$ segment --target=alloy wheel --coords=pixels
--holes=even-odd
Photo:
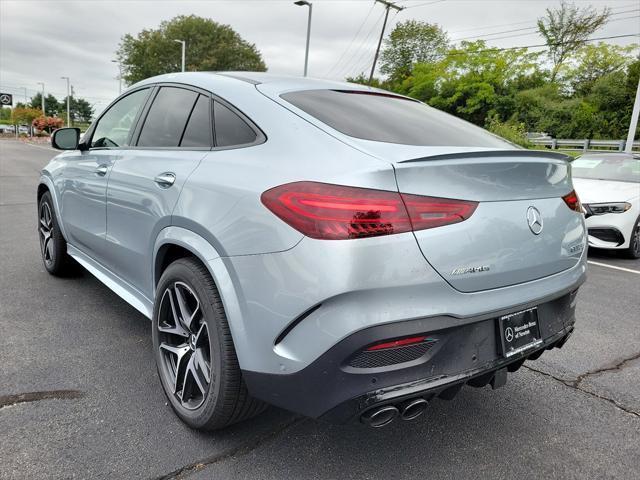
[[[198,298],[192,289],[184,282],[172,282],[162,294],[158,317],[159,347],[161,374],[164,375],[166,384],[171,388],[176,400],[186,409],[195,410],[203,404],[212,381],[212,375],[209,333]]]
[[[640,221],[638,221],[635,226],[633,234],[632,241],[634,252],[636,256],[640,255]]]
[[[40,205],[39,220],[39,234],[41,250],[44,261],[48,268],[53,264],[54,246],[52,213],[49,204],[45,201]]]

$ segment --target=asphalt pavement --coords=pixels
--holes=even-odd
[[[149,321],[81,268],[73,278],[51,278],[42,267],[36,233],[36,188],[40,170],[55,153],[46,146],[26,145],[16,141],[0,140],[0,352],[0,479],[47,478],[331,479],[496,478],[597,478],[638,479],[640,467],[640,260],[625,260],[603,252],[590,252],[589,278],[579,293],[576,332],[562,350],[553,350],[509,376],[506,387],[496,390],[465,387],[453,401],[434,400],[425,414],[414,422],[397,422],[384,429],[372,429],[359,425],[330,425],[271,408],[261,416],[217,433],[199,433],[184,426],[167,405],[154,365]]]

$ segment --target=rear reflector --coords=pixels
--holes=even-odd
[[[276,215],[292,227],[311,238],[339,240],[387,235],[431,228],[460,222],[470,217],[478,203],[472,202],[403,194],[396,192],[335,185],[313,182],[295,182],[275,187],[263,193],[261,199],[264,205]]]
[[[423,342],[426,340],[427,336],[417,336],[413,337],[395,340],[377,344],[367,348],[366,351],[374,351],[399,347],[411,345]]]
[[[582,207],[578,196],[574,189],[570,193],[562,197],[565,202],[570,209],[578,212],[583,213]]]

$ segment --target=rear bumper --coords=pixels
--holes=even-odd
[[[573,329],[575,318],[575,300],[577,290],[560,292],[553,297],[506,311],[494,312],[460,323],[460,319],[450,317],[438,318],[436,324],[449,324],[447,328],[430,330],[434,317],[374,326],[361,330],[342,340],[305,368],[292,374],[272,374],[243,370],[245,381],[252,395],[276,406],[315,418],[321,417],[339,423],[349,422],[368,410],[387,404],[397,404],[409,399],[421,397],[428,400],[434,397],[452,398],[465,383],[477,386],[492,384],[495,388],[505,382],[507,371],[516,371],[527,358],[536,358],[546,349],[562,346]],[[372,368],[354,368],[352,360],[355,353],[376,342],[393,338],[425,334],[435,343],[420,357],[407,362]],[[501,354],[496,317],[528,308],[537,305],[542,344],[505,359]]]

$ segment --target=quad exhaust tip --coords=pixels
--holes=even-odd
[[[428,402],[422,398],[417,398],[404,403],[398,406],[388,405],[373,409],[363,414],[360,418],[361,422],[374,428],[378,428],[386,426],[393,422],[398,416],[407,422],[415,419],[421,415],[426,409]]]
[[[388,405],[373,410],[362,415],[361,418],[362,423],[366,424],[374,428],[384,427],[394,421],[400,414],[399,410],[394,406]]]
[[[424,413],[428,404],[426,400],[422,398],[418,398],[411,401],[404,405],[401,414],[401,418],[406,421],[410,421],[415,419]]]

